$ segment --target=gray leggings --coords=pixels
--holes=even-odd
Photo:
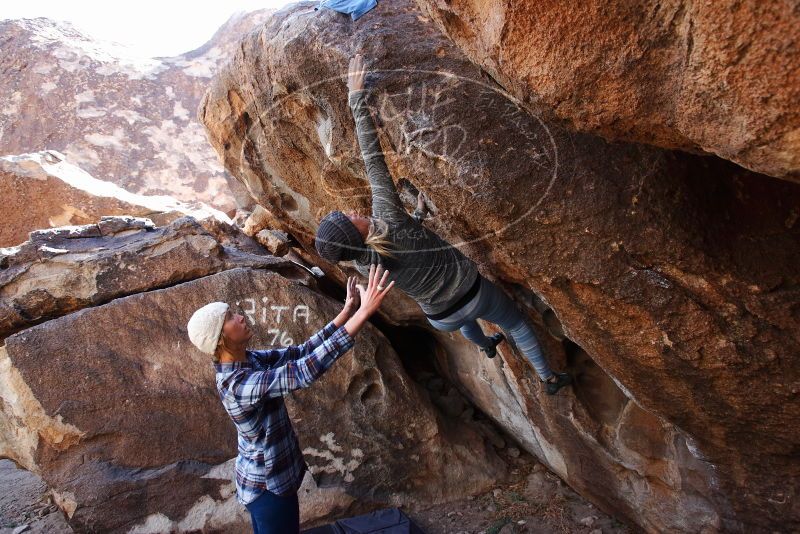
[[[487,347],[492,343],[475,320],[482,319],[495,324],[508,331],[517,347],[528,359],[535,369],[541,380],[546,380],[554,375],[543,355],[534,331],[516,305],[497,285],[481,276],[480,288],[477,294],[465,305],[454,313],[440,320],[428,319],[431,324],[439,330],[451,332],[459,328],[464,337],[483,348]]]

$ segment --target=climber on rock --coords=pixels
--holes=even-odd
[[[379,306],[393,285],[387,282],[389,273],[380,266],[370,266],[367,287],[357,286],[355,276],[348,279],[345,306],[334,319],[302,345],[263,350],[247,350],[247,344],[254,334],[243,314],[234,314],[225,302],[212,302],[194,312],[187,325],[189,339],[201,351],[213,356],[216,373],[216,386],[225,410],[233,421],[238,433],[238,453],[235,464],[235,477],[238,501],[250,511],[254,534],[290,534],[299,532],[299,507],[297,493],[307,468],[283,401],[282,396],[296,389],[308,387],[354,345],[353,338]]]
[[[373,119],[367,106],[364,85],[365,72],[361,56],[357,55],[350,60],[348,76],[348,99],[355,121],[358,140],[372,190],[372,217],[363,217],[355,212],[333,211],[323,218],[316,233],[315,246],[321,257],[333,263],[353,260],[356,269],[363,274],[374,264],[385,265],[393,274],[397,287],[416,300],[434,327],[444,331],[460,330],[465,337],[477,345],[490,357],[494,357],[497,345],[505,338],[499,333],[487,338],[476,320],[482,319],[496,324],[509,332],[517,346],[534,367],[548,394],[553,394],[572,381],[568,373],[554,373],[543,355],[535,333],[513,301],[498,286],[479,274],[476,264],[421,224],[425,216],[424,200],[420,199],[413,217],[406,212],[385,162]]]

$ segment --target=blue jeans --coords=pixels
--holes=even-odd
[[[254,534],[299,534],[299,504],[296,492],[288,496],[281,496],[266,490],[260,496],[245,506],[251,515]]]
[[[464,306],[449,316],[439,320],[427,319],[438,330],[449,331],[460,330],[464,337],[484,349],[492,343],[475,320],[482,319],[495,324],[508,331],[517,347],[532,364],[541,380],[546,380],[554,375],[543,355],[536,335],[524,316],[513,301],[495,284],[481,276],[481,284],[478,293]]]

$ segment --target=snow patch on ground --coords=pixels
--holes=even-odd
[[[126,135],[122,128],[116,128],[111,136],[98,133],[86,134],[83,138],[89,143],[96,146],[108,148],[113,148],[121,150],[126,149],[124,142],[126,139]]]
[[[178,119],[183,120],[189,120],[189,113],[187,109],[183,107],[182,103],[179,101],[175,101],[173,109],[173,116]]]
[[[86,68],[92,63],[100,63],[94,70],[98,74],[108,76],[116,74],[125,75],[132,79],[152,78],[168,67],[164,62],[156,58],[146,58],[135,55],[129,48],[121,44],[87,37],[66,21],[57,21],[41,18],[35,19],[20,19],[15,22],[31,33],[31,43],[38,48],[49,51],[52,56],[58,60],[58,66],[68,72],[74,72],[80,68]]]
[[[62,154],[55,151],[42,152],[12,156],[0,157],[0,169],[15,173],[17,169],[26,169],[27,173],[37,178],[35,171],[61,180],[72,187],[98,197],[111,197],[132,205],[143,206],[152,211],[162,213],[173,211],[185,213],[199,219],[212,217],[230,224],[231,220],[227,215],[206,205],[190,205],[176,200],[170,196],[149,196],[132,193],[110,182],[97,179],[78,167],[66,161],[66,157]]]
[[[35,74],[48,75],[57,65],[53,63],[40,63],[35,66],[32,70]]]
[[[94,107],[88,107],[86,108],[79,108],[76,112],[76,117],[82,119],[86,119],[97,118],[102,117],[106,115],[106,110]]]
[[[82,168],[92,170],[100,166],[102,161],[98,153],[88,144],[82,141],[70,144],[64,149],[64,154],[69,161]]]
[[[212,78],[216,73],[218,67],[226,58],[222,49],[216,46],[214,46],[201,56],[193,59],[185,59],[180,57],[169,60],[171,64],[182,69],[185,74],[189,76],[205,78]]]
[[[75,95],[75,100],[77,105],[84,103],[93,102],[95,99],[93,90],[87,90],[82,92]]]
[[[41,92],[42,90],[42,95],[45,95],[56,88],[57,86],[55,83],[51,82],[44,82],[40,87]]]
[[[148,118],[143,116],[136,111],[132,110],[124,109],[117,109],[112,112],[112,115],[122,118],[127,121],[130,126],[138,122],[148,123],[151,122]]]
[[[4,108],[0,112],[5,115],[16,115],[19,110],[19,105],[22,99],[22,95],[20,91],[15,91],[10,97],[8,102]]]

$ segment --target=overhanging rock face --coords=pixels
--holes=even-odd
[[[218,400],[211,361],[190,344],[184,326],[193,311],[208,302],[219,300],[241,305],[256,326],[252,346],[279,346],[303,341],[337,314],[341,304],[277,273],[239,267],[163,289],[140,293],[54,319],[8,337],[0,352],[0,436],[0,454],[43,476],[76,530],[109,532],[222,531],[247,530],[248,517],[235,501],[231,460],[236,454],[236,432]],[[324,502],[326,506],[304,507],[304,522],[387,504],[436,501],[488,489],[504,476],[505,466],[476,428],[455,427],[437,415],[424,391],[406,376],[394,350],[374,327],[368,325],[358,336],[355,348],[340,360],[313,388],[293,394],[288,403],[305,455],[321,487],[307,480],[307,502]]]
[[[795,452],[800,441],[798,396],[800,223],[800,186],[758,175],[724,161],[631,144],[610,144],[598,137],[570,131],[526,109],[471,63],[412,2],[381,3],[359,22],[304,4],[284,9],[244,40],[229,68],[217,77],[198,112],[227,168],[313,253],[313,237],[319,218],[332,209],[369,209],[369,189],[355,141],[344,79],[349,57],[357,51],[365,56],[373,111],[390,168],[406,199],[415,187],[429,195],[434,216],[425,222],[475,260],[485,275],[503,282],[536,322],[552,364],[578,374],[577,387],[552,399],[544,396],[520,356],[504,349],[507,366],[498,371],[466,344],[439,355],[441,363],[481,407],[588,498],[650,531],[741,531],[797,528],[796,487],[784,483],[800,476]]]
[[[681,0],[666,3],[654,1],[614,4],[594,0],[572,4],[495,0],[476,2],[469,0],[418,0],[418,4],[473,61],[488,71],[498,82],[532,109],[563,120],[576,130],[598,134],[610,139],[634,141],[664,147],[709,152],[759,172],[800,182],[800,49],[797,42],[800,13],[793,3],[744,1],[696,2]]]

